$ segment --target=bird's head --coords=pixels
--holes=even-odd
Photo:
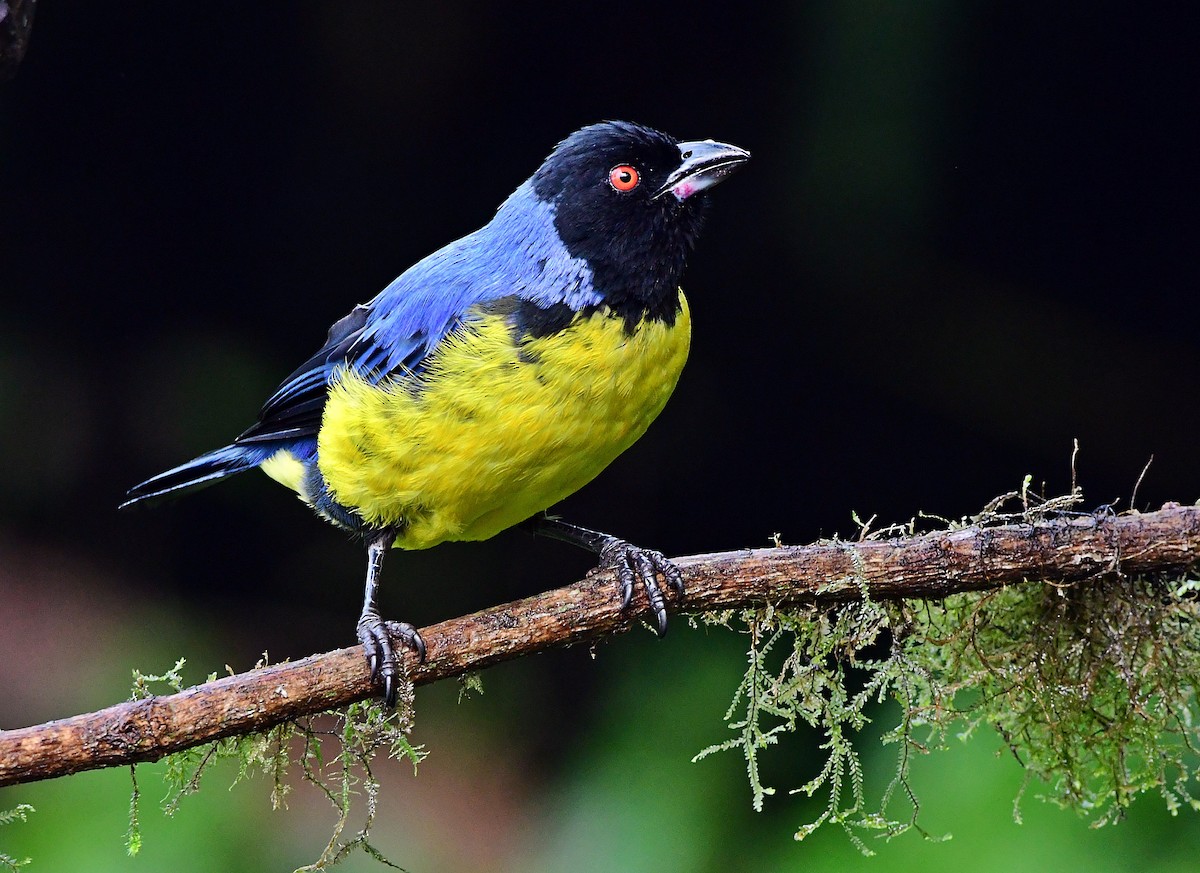
[[[626,122],[606,122],[582,128],[560,142],[531,179],[537,199],[553,204],[555,229],[571,255],[586,260],[593,271],[595,286],[611,304],[641,305],[650,309],[667,301],[673,305],[680,277],[703,220],[708,190],[747,160],[749,153],[735,146],[707,140],[682,143],[657,130]]]

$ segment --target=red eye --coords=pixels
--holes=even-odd
[[[638,171],[632,165],[619,165],[611,170],[609,176],[609,181],[613,188],[620,192],[629,192],[636,188],[639,183],[640,179]]]

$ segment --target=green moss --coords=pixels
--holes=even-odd
[[[203,776],[218,762],[232,761],[237,770],[230,787],[260,774],[270,780],[272,809],[285,808],[293,764],[299,765],[300,778],[322,791],[339,816],[330,838],[318,859],[296,872],[327,870],[358,850],[389,866],[396,867],[369,840],[377,812],[380,786],[372,771],[372,762],[380,751],[392,758],[409,760],[415,768],[425,755],[424,747],[412,745],[407,738],[413,726],[413,686],[406,681],[401,687],[397,708],[391,711],[375,701],[363,701],[344,708],[286,722],[256,734],[226,738],[173,754],[163,759],[168,792],[162,803],[164,812],[172,816],[184,798],[199,790]],[[152,683],[162,683],[175,692],[182,689],[181,658],[170,671],[153,677],[134,670],[134,698],[149,696]],[[126,843],[129,854],[137,854],[143,839],[138,822],[139,795],[135,768],[131,768],[132,788],[130,823]],[[361,824],[351,836],[346,836],[358,795],[366,799]],[[335,742],[338,754],[326,761],[326,743]],[[265,666],[265,658],[256,666]]]
[[[824,823],[840,824],[863,853],[871,853],[859,835],[871,831],[889,837],[916,827],[920,805],[908,779],[914,757],[945,747],[947,736],[971,737],[980,726],[992,726],[1028,774],[1025,783],[1043,786],[1040,797],[1089,817],[1094,828],[1119,821],[1138,794],[1156,790],[1173,813],[1185,806],[1200,810],[1193,795],[1200,730],[1195,693],[1200,676],[1200,582],[1189,579],[1127,576],[1118,572],[1070,585],[1035,579],[993,591],[956,595],[944,601],[875,603],[861,578],[862,600],[842,606],[751,610],[708,618],[740,627],[749,637],[748,667],[725,718],[733,737],[704,749],[696,758],[737,749],[745,758],[755,810],[775,791],[763,782],[758,753],[807,725],[823,735],[824,766],[810,781],[791,791],[829,796],[822,814],[796,830],[801,840]],[[868,808],[856,737],[887,699],[899,704],[900,716],[882,739],[898,747],[897,770],[876,806]],[[993,501],[977,517],[944,523],[951,527],[1037,521],[1069,514],[1080,494],[1040,502],[1031,497],[1028,477],[1021,490]],[[916,523],[871,534],[863,524],[863,539],[915,532]],[[1018,822],[1023,788],[1013,807]],[[1018,501],[1018,512],[1000,511]]]
[[[33,806],[23,803],[10,810],[0,810],[0,827],[7,826],[17,822],[26,822],[29,814],[35,811]],[[32,862],[29,857],[19,860],[13,858],[4,852],[0,852],[0,869],[14,873]]]

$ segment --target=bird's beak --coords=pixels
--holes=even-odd
[[[670,192],[680,200],[713,186],[726,177],[750,158],[750,153],[734,145],[707,140],[678,143],[682,159],[680,165],[670,174],[662,187],[651,196],[657,198]]]

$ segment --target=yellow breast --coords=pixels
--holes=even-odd
[[[398,380],[375,386],[347,371],[332,384],[318,439],[319,468],[336,500],[373,524],[398,526],[398,547],[425,548],[446,540],[484,540],[548,507],[584,485],[641,436],[666,403],[685,363],[690,343],[690,314],[681,292],[681,310],[673,325],[647,320],[627,331],[624,320],[603,310],[578,318],[562,331],[541,338],[517,337],[503,315],[481,315],[442,341],[427,364],[419,389]]]

